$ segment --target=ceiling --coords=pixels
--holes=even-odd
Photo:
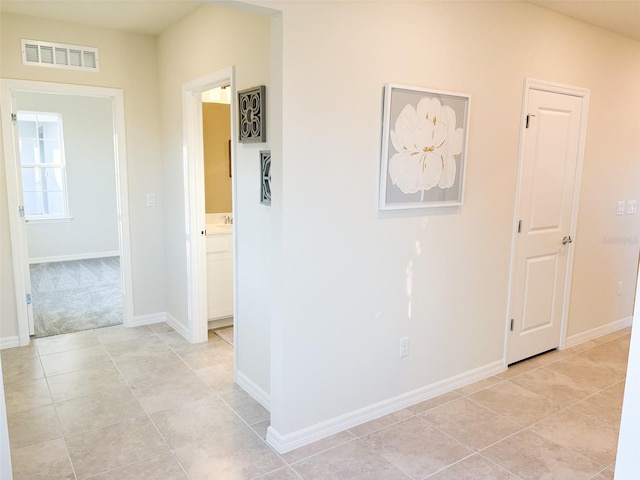
[[[95,26],[115,29],[150,35],[157,35],[202,5],[200,1],[192,0],[65,0],[0,0],[0,12],[5,12],[36,17],[40,17]]]
[[[24,15],[67,21],[152,35],[157,35],[176,22],[203,4],[206,0],[21,0],[0,0],[0,11]],[[582,21],[640,41],[640,0],[528,0],[529,2]],[[228,4],[237,2],[212,2],[210,3]]]
[[[566,15],[589,24],[594,25],[636,40],[640,42],[640,0],[528,0],[540,6]]]

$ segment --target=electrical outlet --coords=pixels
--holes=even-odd
[[[400,358],[408,356],[409,352],[409,337],[402,337],[400,340],[400,345],[399,354]]]
[[[616,292],[618,296],[621,296],[623,293],[623,283],[624,282],[620,281],[618,283]]]
[[[618,201],[617,204],[617,215],[623,215],[625,212],[625,201]]]
[[[636,214],[637,210],[637,201],[635,200],[629,200],[627,203],[627,215],[629,215]]]
[[[146,206],[151,207],[155,207],[156,205],[156,198],[155,193],[147,193],[146,196]]]

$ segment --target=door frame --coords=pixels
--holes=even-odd
[[[185,214],[187,237],[187,287],[188,327],[189,341],[193,343],[208,341],[206,246],[206,221],[205,198],[203,137],[202,93],[223,85],[230,85],[231,158],[232,178],[232,209],[234,213],[234,223],[238,218],[236,207],[236,185],[237,171],[235,158],[236,146],[236,123],[235,106],[236,102],[235,67],[231,66],[183,84],[182,88],[183,110],[183,163],[185,179]],[[237,244],[236,227],[232,232],[233,246],[233,295],[234,325],[237,320]],[[236,364],[235,357],[238,349],[234,347],[234,369]],[[237,337],[233,343],[237,346]],[[234,330],[234,338],[238,329]]]
[[[524,79],[521,113],[521,121],[519,138],[516,185],[512,229],[509,276],[505,325],[505,335],[503,357],[505,369],[508,364],[512,299],[514,288],[516,261],[516,245],[518,238],[518,223],[520,218],[520,197],[523,179],[524,145],[529,92],[535,90],[578,97],[582,99],[582,107],[575,174],[569,235],[575,239],[577,228],[580,196],[584,159],[590,91],[589,89],[535,79],[528,77]],[[570,300],[574,255],[575,247],[568,249],[562,312],[559,345],[560,350],[565,349],[567,330],[568,312]]]
[[[19,339],[20,346],[28,345],[30,340],[29,331],[29,314],[26,299],[29,276],[29,269],[26,227],[18,212],[18,206],[22,205],[21,190],[21,181],[17,164],[19,156],[16,143],[16,129],[11,119],[10,113],[15,113],[12,93],[17,91],[38,93],[109,98],[112,103],[114,138],[114,159],[116,174],[116,198],[117,204],[121,283],[123,296],[123,323],[126,328],[134,326],[130,229],[124,103],[124,98],[122,89],[0,78],[0,109],[2,113],[3,145],[12,250],[12,256]]]

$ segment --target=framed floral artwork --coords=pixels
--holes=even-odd
[[[384,94],[382,151],[381,160],[379,206],[380,210],[391,210],[457,206],[462,205],[463,197],[470,101],[470,95],[395,84],[386,84]]]

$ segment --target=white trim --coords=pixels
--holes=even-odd
[[[563,347],[559,348],[562,349],[569,348],[613,332],[632,326],[633,317],[631,316],[626,317],[587,331],[567,337]]]
[[[504,371],[506,367],[504,360],[499,360],[481,367],[465,372],[435,383],[368,406],[282,436],[274,427],[270,426],[267,432],[267,441],[278,453],[282,454],[374,419],[408,407]]]
[[[182,324],[170,314],[166,312],[156,312],[158,313],[136,316],[134,319],[133,326],[140,326],[156,324],[165,322],[189,342],[189,329]]]
[[[26,215],[25,218],[25,223],[37,225],[38,224],[66,223],[73,221],[74,217],[69,216],[53,217],[42,217]]]
[[[110,98],[112,102],[112,108],[114,139],[114,158],[116,173],[116,180],[120,266],[123,297],[123,322],[126,327],[133,326],[133,287],[130,238],[126,139],[123,89],[8,79],[1,78],[0,83],[0,109],[8,114],[2,114],[2,122],[8,203],[11,234],[17,316],[20,341],[21,345],[29,345],[30,318],[29,311],[25,301],[26,295],[30,290],[30,279],[28,273],[28,256],[26,240],[25,223],[19,216],[17,207],[22,204],[20,192],[20,178],[16,163],[15,129],[8,112],[15,112],[12,91],[19,91]]]
[[[158,312],[158,313],[143,315],[135,316],[133,322],[133,326],[141,326],[161,323],[166,322],[167,318],[167,314],[164,312]]]
[[[234,316],[229,316],[231,317],[227,317],[219,319],[212,320],[208,320],[208,330],[217,329],[226,327],[233,326],[234,322]]]
[[[2,372],[2,363],[0,359],[0,477],[4,480],[12,480],[13,478],[11,462],[11,452],[8,431],[8,423],[6,411],[6,403]]]
[[[116,257],[120,256],[120,252],[117,250],[115,251],[95,252],[91,253],[67,255],[52,256],[46,257],[33,257],[28,260],[29,264],[48,263],[93,259],[101,258]]]
[[[524,158],[525,114],[528,108],[528,94],[530,90],[536,90],[575,96],[582,98],[582,111],[578,144],[571,218],[569,236],[576,237],[584,159],[590,93],[589,89],[529,78],[525,78],[524,83],[521,110],[521,124],[519,136],[517,172],[511,243],[509,275],[504,336],[503,356],[505,360],[508,358],[509,348],[511,309],[515,271],[515,260],[518,222],[520,218],[520,195],[522,180],[522,169]],[[568,248],[566,277],[559,344],[559,349],[566,348],[566,340],[571,287],[575,248]]]
[[[11,93],[11,88],[5,79],[0,79],[0,111],[2,115],[1,121],[3,134],[4,161],[5,165],[9,223],[10,228],[12,261],[13,268],[19,341],[19,345],[28,345],[30,332],[30,316],[29,307],[25,300],[27,292],[30,291],[30,280],[28,274],[28,257],[25,224],[19,215],[18,206],[22,204],[19,186],[20,179],[16,162],[16,153],[18,149],[14,126],[10,118],[10,113],[15,113],[14,102]]]
[[[183,338],[191,343],[195,343],[190,340],[190,333],[189,328],[181,323],[170,314],[166,312],[165,317],[166,323],[173,328],[173,330],[180,334]]]
[[[237,384],[266,409],[270,412],[270,394],[264,390],[240,371],[236,370],[235,380]]]
[[[185,213],[187,236],[187,287],[189,336],[185,336],[193,343],[203,342],[208,340],[206,254],[206,237],[202,232],[206,232],[206,219],[204,193],[204,165],[202,119],[202,93],[213,88],[228,84],[230,85],[231,111],[232,167],[235,171],[235,142],[236,138],[235,127],[235,67],[230,67],[182,84],[183,114],[183,163],[185,194]],[[237,311],[237,285],[235,285],[237,260],[236,236],[234,228],[234,311]],[[232,202],[235,206],[235,172],[232,173]],[[236,349],[234,349],[234,366],[236,363]]]
[[[128,188],[128,169],[126,143],[125,112],[123,90],[117,89],[112,97],[114,128],[114,145],[116,176],[116,182],[118,221],[118,232],[122,289],[123,293],[123,323],[125,327],[133,326],[134,316],[133,285],[130,227]]]
[[[10,348],[16,347],[20,346],[20,337],[18,336],[13,336],[9,337],[0,337],[0,350]]]

